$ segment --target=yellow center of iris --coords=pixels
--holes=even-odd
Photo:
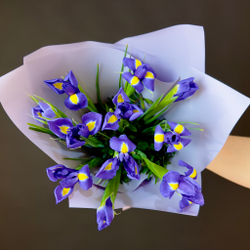
[[[127,153],[128,152],[128,148],[126,144],[123,142],[121,149],[122,154],[123,153]]]
[[[135,173],[137,176],[138,172],[137,167],[135,165]]]
[[[69,127],[67,126],[59,126],[60,129],[63,134],[67,134]]]
[[[94,122],[90,122],[86,124],[90,132],[91,131],[95,128],[96,121],[92,121]]]
[[[140,112],[137,110],[133,110],[133,114],[134,113]]]
[[[117,121],[118,120],[116,116],[114,115],[113,115],[109,118],[108,123],[113,123]]]
[[[172,145],[176,148],[174,149],[181,150],[183,147],[182,142],[181,144],[180,142],[177,144]]]
[[[140,66],[142,65],[141,61],[137,59],[135,61],[136,66],[135,64],[136,68],[136,69]]]
[[[139,83],[139,81],[140,81],[138,77],[134,76],[131,81],[131,85],[135,85]]]
[[[81,181],[83,181],[89,178],[86,174],[82,173],[79,173],[78,175],[78,179]]]
[[[79,100],[77,95],[75,94],[74,94],[69,97],[71,102],[76,105],[78,104]]]
[[[148,71],[145,76],[145,78],[149,78],[154,79],[154,77],[153,73]]]
[[[60,90],[64,89],[63,88],[62,85],[64,84],[60,82],[57,82],[53,84],[54,87]]]
[[[176,190],[179,186],[179,184],[177,183],[169,183],[169,184],[173,190]]]
[[[108,164],[104,169],[105,170],[111,170],[112,168],[112,162]]]
[[[63,196],[67,195],[70,191],[71,188],[63,188],[62,192],[62,196]]]
[[[37,112],[37,115],[40,117],[42,117],[42,114],[39,112]]]
[[[179,134],[181,134],[183,132],[184,128],[182,125],[178,124],[175,128],[174,131]]]
[[[192,178],[195,178],[197,174],[196,169],[193,169],[193,173],[189,176]]]
[[[160,143],[161,142],[165,141],[164,140],[164,134],[156,134],[154,137],[155,141]]]
[[[123,99],[121,94],[120,93],[117,100],[119,104],[120,103],[124,102],[124,99]]]

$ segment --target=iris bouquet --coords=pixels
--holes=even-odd
[[[145,208],[192,215],[197,215],[200,205],[204,204],[201,188],[201,172],[213,159],[220,150],[234,125],[249,104],[249,99],[204,73],[204,45],[203,28],[195,26],[181,25],[140,36],[125,39],[113,45],[89,42],[43,48],[24,58],[24,65],[0,79],[0,100],[8,114],[25,135],[29,137],[34,143],[56,161],[57,165],[47,168],[47,174],[50,180],[58,183],[54,192],[57,204],[69,196],[70,207],[84,207],[97,208],[97,222],[99,231],[110,225],[115,215],[115,208],[135,207]],[[15,84],[15,92],[10,83]],[[28,92],[32,100],[27,97]]]

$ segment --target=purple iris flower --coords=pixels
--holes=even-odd
[[[102,123],[102,115],[98,113],[92,112],[91,112],[84,114],[82,117],[82,124],[88,128],[88,135],[95,135],[100,130]],[[82,135],[82,136],[87,137],[89,136],[86,136]]]
[[[48,125],[51,131],[60,138],[65,139],[66,139],[66,135],[67,135],[70,129],[74,127],[72,121],[68,118],[57,118],[57,119],[49,121],[48,120]]]
[[[78,87],[78,83],[72,71],[70,71],[63,80],[61,79],[56,79],[48,80],[44,81],[50,88],[58,94],[62,94],[67,93],[68,97],[65,101],[65,106],[71,110],[78,110],[84,108],[88,106],[88,101],[86,96],[82,93],[80,91]]]
[[[139,93],[143,91],[144,87],[145,86],[149,91],[153,92],[154,90],[154,80],[156,76],[156,75],[152,68],[147,64],[142,63],[141,61],[137,59],[127,58],[123,58],[123,62],[124,66],[129,68],[129,69],[133,71],[133,74],[129,72],[122,73],[122,77],[134,87]]]
[[[62,165],[55,165],[55,166],[48,168],[47,169],[47,174],[50,180],[54,182],[58,180],[59,179],[61,179],[60,184],[55,188],[54,193],[56,200],[56,204],[60,202],[65,199],[73,192],[74,186],[78,181],[80,186],[83,190],[87,190],[92,187],[93,183],[93,180],[91,175],[90,174],[89,166],[88,165],[84,165],[80,170],[69,169]]]
[[[124,167],[126,170],[127,171],[127,175],[130,179],[134,179],[138,180],[140,179],[138,163],[137,165],[136,161],[128,154],[131,152],[135,150],[136,149],[136,145],[130,141],[126,135],[120,135],[120,137],[119,138],[115,137],[112,137],[110,140],[110,147],[114,150],[118,152],[119,152],[119,161],[123,163]]]
[[[119,161],[117,157],[115,157],[110,159],[109,159],[103,163],[100,169],[96,175],[95,176],[95,177],[103,179],[111,179],[115,176],[117,171],[119,168],[120,161]]]
[[[80,136],[84,135],[88,135],[84,137],[88,137],[89,131],[88,133],[88,128],[82,124],[79,124],[74,127],[69,129],[67,134],[66,137],[66,143],[68,148],[78,148],[84,145],[86,141],[80,140]]]
[[[194,77],[190,77],[190,78],[182,80],[177,83],[175,87],[176,89],[176,94],[175,92],[174,97],[177,96],[179,97],[173,102],[176,102],[184,100],[192,96],[199,88],[197,84],[193,81],[194,79]]]
[[[193,203],[200,205],[204,205],[204,199],[202,194],[200,185],[191,177],[191,175],[187,176],[181,175],[178,172],[174,171],[168,171],[163,177],[162,181],[160,185],[160,191],[163,197],[169,198],[170,199],[173,195],[176,192],[182,195],[182,199],[179,204],[181,210],[185,207]],[[182,166],[187,163],[181,161],[180,160],[178,164]],[[189,172],[191,169],[193,173],[196,173],[192,167],[187,164],[189,167]],[[192,176],[196,176],[196,174]]]
[[[171,132],[164,132],[160,125],[157,125],[154,136],[154,147],[156,151],[159,151],[162,147],[164,143],[167,143],[168,145],[167,151],[168,153],[178,151],[189,144],[191,140],[192,139],[182,138],[182,136],[190,136],[191,134],[183,125],[172,122],[168,122],[169,125],[171,129]]]
[[[119,126],[119,122],[121,118],[121,111],[118,109],[116,109],[115,112],[108,112],[105,116],[102,128],[102,130],[114,130],[114,131],[118,130]]]
[[[114,97],[112,100],[113,102],[116,106],[124,102],[125,102],[129,103],[130,101],[129,97],[126,95],[122,88],[123,87],[121,87],[118,92]]]
[[[114,217],[114,214],[113,205],[110,197],[108,197],[104,205],[100,206],[97,210],[97,218],[98,230],[100,231],[110,225]]]
[[[38,123],[43,123],[38,120],[46,121],[45,120],[44,118],[43,120],[43,117],[48,118],[54,118],[56,116],[54,112],[50,107],[48,104],[41,102],[40,103],[39,101],[38,106],[34,107],[36,108],[31,108],[32,112],[32,116],[35,118]]]

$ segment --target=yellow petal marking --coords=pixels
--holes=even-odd
[[[189,204],[190,204],[194,203],[192,202],[188,200]]]
[[[177,183],[169,183],[169,184],[173,190],[176,190],[179,186],[179,184]]]
[[[62,85],[64,84],[60,82],[57,82],[53,84],[54,87],[60,90],[64,89],[63,88]]]
[[[135,60],[136,68],[136,69],[140,66],[142,65],[141,61],[137,59]]]
[[[132,86],[138,84],[140,80],[139,79],[137,76],[134,76],[131,81],[131,84]]]
[[[145,78],[149,78],[154,79],[154,77],[153,73],[148,71],[145,76]]]
[[[70,191],[71,188],[63,188],[62,192],[62,196],[63,196],[67,195]]]
[[[94,122],[90,122],[86,124],[90,132],[91,131],[95,128],[96,121],[92,121]]]
[[[69,127],[67,126],[59,126],[60,129],[62,133],[67,134]]]
[[[89,178],[86,174],[82,173],[79,173],[78,175],[78,179],[81,181],[83,181]]]
[[[137,176],[138,172],[137,167],[135,165],[135,173]]]
[[[195,178],[197,174],[196,169],[193,169],[193,171],[191,175],[188,177]]]
[[[126,144],[123,142],[121,149],[122,154],[123,153],[127,153],[128,152],[128,148]]]
[[[107,221],[103,220],[103,224],[106,223],[106,222]]]
[[[172,145],[176,148],[174,149],[181,150],[183,147],[182,143],[180,143],[179,141],[179,144],[176,144]]]
[[[156,134],[154,137],[155,141],[160,143],[164,141],[164,134]]]
[[[111,170],[112,168],[112,162],[111,162],[103,169],[106,170]]]
[[[108,123],[113,123],[117,121],[118,120],[116,116],[114,115],[113,115],[109,118]]]
[[[69,97],[71,102],[72,102],[72,103],[77,105],[79,101],[78,96],[75,94],[74,94]]]
[[[133,114],[134,113],[140,112],[137,110],[133,110]]]
[[[120,103],[124,102],[124,99],[123,99],[121,94],[120,93],[117,100],[119,104]]]
[[[184,127],[182,125],[178,124],[175,128],[174,131],[179,134],[180,134],[184,131]]]
[[[42,114],[39,112],[37,112],[37,115],[40,117],[42,117]]]

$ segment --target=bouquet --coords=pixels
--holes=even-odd
[[[138,37],[126,39],[114,45],[87,42],[79,44],[44,48],[25,58],[23,66],[2,78],[0,100],[12,119],[26,135],[58,163],[54,166],[47,168],[47,174],[50,180],[55,182],[60,181],[54,191],[56,204],[69,197],[71,207],[97,207],[97,222],[99,231],[110,225],[116,214],[115,208],[130,206],[197,215],[199,206],[205,204],[201,189],[200,173],[218,153],[235,123],[249,104],[249,99],[203,73],[204,69],[204,57],[203,30],[196,26],[181,25]],[[18,80],[23,83],[15,86],[14,94],[8,83]],[[6,97],[10,94],[17,104],[15,110],[12,101]],[[30,116],[25,115],[33,105]],[[25,94],[29,93],[34,105]],[[166,46],[164,38],[170,38]],[[177,39],[184,38],[184,42]],[[27,130],[26,123],[30,126]]]

